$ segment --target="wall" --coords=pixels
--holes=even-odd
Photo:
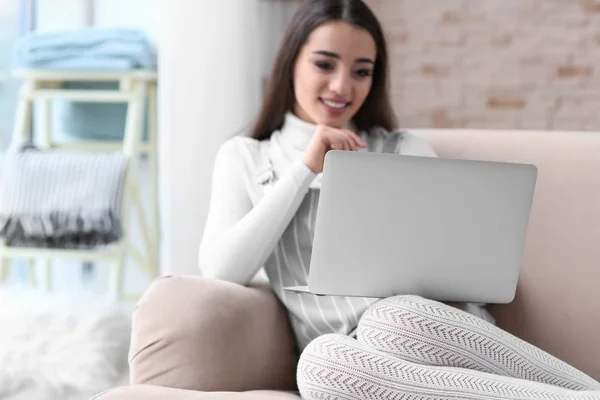
[[[98,27],[128,27],[141,29],[154,39],[158,30],[159,23],[158,0],[129,0],[125,2],[117,0],[54,0],[50,1],[37,1],[38,10],[37,27],[37,32],[47,32],[77,29],[92,25]]]
[[[36,5],[37,9],[36,32],[52,32],[78,29],[84,27],[89,23],[88,0],[53,0],[51,1],[37,1]]]
[[[13,118],[18,88],[18,83],[10,79],[13,48],[14,43],[18,36],[20,27],[19,24],[19,1],[15,0],[0,0],[0,149],[6,148],[12,134]]]
[[[257,113],[261,97],[263,79],[269,74],[274,56],[288,21],[297,7],[296,3],[267,0],[221,0],[217,2],[174,2],[162,0],[159,61],[160,97],[160,163],[162,240],[161,247],[161,271],[166,274],[198,274],[197,257],[209,205],[212,170],[217,149],[227,139],[248,128]]]
[[[392,94],[402,125],[408,127],[530,128],[535,129],[600,130],[600,16],[600,2],[593,0],[367,0],[384,25],[389,37],[392,68]]]
[[[263,80],[266,80],[269,75],[283,36],[289,22],[300,5],[298,1],[280,0],[259,0],[259,20],[260,40],[261,62],[261,72]]]
[[[159,30],[161,21],[159,11],[159,0],[95,0],[94,21],[95,26],[102,27],[114,27],[123,26],[137,28],[142,30],[153,39],[156,40]]]
[[[181,1],[161,0],[161,26],[159,37],[160,120],[159,125],[161,217],[162,224],[161,265],[164,274],[181,273],[198,274],[197,257],[210,197],[210,186],[214,156],[221,143],[247,127],[257,111],[260,98],[260,68],[261,52],[258,46],[259,31],[258,0]]]

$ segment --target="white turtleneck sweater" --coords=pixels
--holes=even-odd
[[[285,286],[306,286],[314,231],[314,222],[319,195],[320,176],[313,173],[302,161],[302,155],[309,142],[316,127],[301,120],[289,112],[281,130],[274,132],[269,140],[259,141],[245,137],[235,137],[224,143],[218,151],[214,168],[210,206],[203,239],[199,253],[199,267],[205,276],[246,285],[263,266],[276,294],[287,309],[301,351],[313,338],[328,333],[350,334],[355,328],[362,313],[376,300],[356,297],[316,296],[309,293],[296,293],[283,290]],[[403,155],[436,156],[424,139],[406,132],[389,132],[379,129],[360,136],[369,145],[364,151],[396,153]],[[490,315],[483,308],[473,305],[465,305],[465,310],[493,322]]]
[[[199,254],[199,267],[204,275],[245,285],[250,281],[264,264],[285,229],[291,220],[310,187],[320,188],[320,176],[312,172],[302,161],[302,154],[310,141],[316,126],[303,121],[288,112],[282,129],[273,133],[272,137],[262,143],[252,138],[238,136],[228,140],[218,150],[214,166],[209,210]],[[403,155],[436,156],[424,139],[405,132],[398,153]],[[261,169],[270,157],[278,181],[265,193],[258,182],[267,171]],[[372,146],[364,151],[382,152],[385,140],[371,140]],[[367,142],[367,137],[364,132],[361,136]]]

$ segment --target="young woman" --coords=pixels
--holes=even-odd
[[[288,311],[301,355],[298,371],[298,384],[303,398],[423,398],[521,398],[525,399],[590,397],[600,398],[600,383],[551,356],[496,328],[491,317],[484,308],[469,304],[461,307],[468,312],[440,303],[413,296],[399,296],[375,302],[371,299],[302,294],[285,291],[282,287],[306,285],[324,157],[329,150],[391,152],[405,155],[436,156],[425,141],[407,132],[398,131],[388,94],[388,60],[385,39],[377,19],[361,0],[304,0],[290,25],[276,60],[265,100],[249,137],[236,137],[222,144],[215,161],[211,203],[199,257],[200,270],[208,277],[246,285],[263,266],[276,294]]]

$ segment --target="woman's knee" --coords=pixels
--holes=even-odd
[[[458,366],[466,368],[478,369],[477,363],[468,357],[454,357],[454,352],[458,349],[481,349],[483,345],[477,332],[485,331],[492,332],[489,327],[491,325],[480,318],[447,304],[413,295],[390,297],[376,303],[367,310],[360,319],[357,331],[357,339],[361,342],[377,349],[400,356],[407,360],[425,364]]]
[[[367,310],[363,316],[364,319],[377,319],[408,322],[410,321],[425,320],[429,321],[433,318],[439,321],[453,321],[479,325],[494,324],[493,317],[487,311],[484,306],[472,303],[456,302],[443,302],[430,299],[415,295],[399,295],[386,298],[376,303]]]
[[[381,333],[393,331],[396,338],[409,337],[416,341],[425,336],[437,336],[439,330],[444,330],[447,322],[463,318],[463,312],[446,304],[414,295],[400,295],[387,298],[377,302],[365,311],[359,321],[357,332],[359,340],[368,341],[378,339]]]
[[[378,301],[369,307],[363,315],[362,318],[371,318],[379,316],[384,316],[389,317],[390,313],[396,314],[399,313],[411,313],[417,310],[432,306],[432,301],[416,295],[398,295],[385,298]]]
[[[365,313],[363,317],[379,317],[391,318],[394,316],[404,316],[403,319],[410,315],[415,316],[429,317],[433,315],[441,315],[445,317],[454,318],[470,314],[466,306],[469,303],[447,303],[429,299],[415,295],[398,295],[383,299],[373,304]]]

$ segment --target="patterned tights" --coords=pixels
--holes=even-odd
[[[359,324],[357,339],[335,334],[325,335],[313,340],[302,353],[299,363],[297,377],[302,399],[358,399],[362,400],[389,399],[405,400],[510,399],[542,399],[554,400],[579,399],[600,400],[600,383],[558,359],[518,338],[475,316],[442,303],[415,296],[396,296],[377,302],[364,313]]]

